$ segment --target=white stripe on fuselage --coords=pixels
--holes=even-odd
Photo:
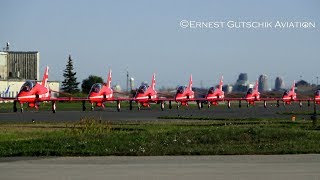
[[[24,99],[31,98],[35,98],[37,96],[35,95],[30,95],[28,96],[21,96],[17,98],[20,99]]]
[[[104,98],[104,96],[102,95],[98,95],[100,96],[93,96],[89,98],[91,99]],[[106,95],[105,98],[108,99],[106,98],[111,98],[112,96],[112,94],[108,95]]]
[[[218,97],[216,96],[211,96],[207,97],[207,99],[218,99]]]
[[[141,97],[136,97],[137,100],[149,99],[149,96],[143,96]],[[153,99],[157,97],[157,95],[153,95],[153,97],[152,95],[150,99]]]
[[[23,99],[36,98],[36,95],[30,95],[28,96],[22,96],[18,97],[18,100]],[[49,96],[49,94],[45,94],[43,95],[39,95],[39,99],[44,98],[50,97]]]
[[[249,97],[248,97],[245,99],[252,100],[250,99],[255,99],[255,97],[253,96]]]
[[[182,96],[184,97],[176,97],[176,101],[177,100],[187,99],[187,96]],[[189,96],[189,99],[191,99],[195,97],[192,95],[193,96]]]
[[[294,97],[283,97],[283,100],[294,100],[296,98]]]
[[[224,97],[225,96],[216,97],[218,96],[208,96],[207,99],[223,99]]]

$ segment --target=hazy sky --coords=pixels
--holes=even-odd
[[[195,86],[200,86],[200,80],[207,87],[218,83],[218,79],[223,75],[225,83],[234,83],[241,72],[247,72],[250,81],[254,81],[261,74],[267,74],[273,86],[275,77],[282,76],[288,86],[294,79],[299,80],[301,75],[307,81],[316,83],[316,77],[320,75],[320,0],[276,0],[262,1],[250,0],[236,1],[232,0],[200,1],[196,0],[192,1],[183,0],[179,1],[167,0],[155,1],[151,0],[139,1],[99,1],[61,0],[49,1],[39,0],[35,1],[1,0],[0,11],[1,15],[0,38],[0,46],[4,47],[7,41],[11,43],[11,50],[24,51],[40,50],[40,68],[41,76],[46,65],[50,66],[50,80],[63,80],[62,74],[70,53],[74,60],[74,66],[80,82],[91,74],[106,78],[108,69],[112,67],[113,75],[113,84],[119,83],[125,88],[126,68],[135,79],[136,86],[142,81],[150,82],[152,73],[156,72],[157,87],[182,85],[187,84],[191,72]],[[288,21],[315,22],[317,28],[217,28],[183,28],[179,26],[182,20],[202,22],[229,21],[264,22]]]

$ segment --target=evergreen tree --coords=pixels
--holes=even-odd
[[[74,73],[72,58],[71,60],[71,55],[69,55],[68,62],[64,71],[63,75],[65,79],[62,83],[62,89],[64,92],[73,93],[79,92],[79,87],[78,89],[79,82],[77,82],[77,78],[75,77],[76,73],[75,71]]]

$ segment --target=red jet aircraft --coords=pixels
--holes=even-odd
[[[224,91],[222,90],[223,82],[223,77],[221,77],[219,85],[219,86],[216,90],[214,87],[210,87],[207,94],[205,98],[208,103],[208,107],[209,109],[211,105],[218,105],[219,100],[220,101],[224,101]]]
[[[241,101],[246,101],[247,103],[247,107],[249,107],[251,105],[255,105],[255,102],[258,101],[264,101],[264,106],[266,109],[267,105],[267,101],[271,101],[276,99],[272,98],[262,98],[261,99],[259,89],[258,91],[259,86],[258,79],[255,84],[254,88],[249,88],[247,92],[245,97],[243,98],[226,98],[223,100],[227,101],[228,107],[229,109],[231,106],[230,101],[239,101],[239,107],[241,107]]]
[[[284,105],[289,105],[293,103],[291,102],[297,101],[297,94],[295,92],[295,81],[294,81],[290,90],[289,91],[287,90],[284,92],[282,98],[277,100],[277,104],[278,108],[280,106],[279,102],[280,100],[283,101]],[[299,105],[302,106],[301,100],[300,102],[299,100]]]
[[[117,101],[117,110],[120,111],[120,104],[119,99],[115,99],[113,93],[113,91],[111,87],[112,76],[112,72],[110,69],[109,71],[106,84],[101,83],[97,83],[93,85],[92,86],[87,99],[83,99],[82,104],[83,102],[83,111],[86,110],[85,103],[86,100],[88,100],[91,104],[91,110],[94,110],[94,104],[98,107],[106,108],[105,107],[104,102]]]
[[[155,78],[155,74],[153,74],[152,79],[151,86],[146,85],[148,84],[143,84],[139,87],[133,100],[138,104],[138,110],[142,109],[141,108],[141,106],[146,107],[150,107],[150,103],[160,103],[161,107],[161,110],[164,110],[164,102],[162,101],[158,98],[158,94],[155,88],[156,81]],[[132,99],[130,102],[130,111],[132,108]]]
[[[192,89],[192,75],[190,75],[189,85],[187,87],[183,86],[178,87],[174,100],[177,102],[177,108],[181,107],[180,106],[180,105],[184,106],[188,106],[188,102],[190,101],[194,101],[194,91]],[[171,106],[171,101],[169,101],[169,109]]]
[[[23,112],[23,104],[26,103],[28,104],[28,107],[33,107],[38,110],[39,103],[45,101],[51,101],[52,103],[52,110],[55,114],[56,110],[56,101],[62,100],[64,99],[51,98],[51,92],[48,86],[48,77],[49,67],[46,67],[43,77],[42,81],[41,83],[37,83],[36,81],[29,80],[24,83],[21,88],[17,96],[14,100],[14,112],[17,112],[17,109],[16,104],[19,103],[20,105],[20,111]]]
[[[245,99],[247,103],[247,107],[251,106],[249,105],[254,105],[255,103],[255,101],[259,101],[261,100],[260,98],[260,94],[258,90],[258,86],[259,86],[258,80],[257,80],[254,88],[249,88],[245,97]]]

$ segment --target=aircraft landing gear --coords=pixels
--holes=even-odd
[[[164,102],[160,102],[160,106],[162,111],[164,111]]]
[[[13,112],[17,112],[17,101],[14,101],[13,104]]]
[[[133,109],[132,102],[133,101],[129,101],[129,110],[132,110]]]
[[[52,101],[52,112],[55,113],[56,113],[56,102],[54,101]]]
[[[280,103],[278,99],[277,102],[277,107],[280,107]]]
[[[22,114],[24,110],[23,107],[23,103],[20,103],[20,111]]]
[[[91,111],[94,111],[94,105],[95,104],[91,103]]]
[[[239,100],[239,107],[240,109],[242,105],[241,104],[241,100]]]
[[[198,108],[200,111],[201,107],[201,102],[197,102]]]
[[[117,101],[117,111],[120,112],[121,108],[120,101]]]
[[[83,99],[82,104],[82,111],[85,111],[86,110],[85,101]]]
[[[37,112],[38,110],[39,112],[39,107],[37,101],[34,106]]]
[[[173,102],[169,101],[169,109],[172,109],[172,103]]]

